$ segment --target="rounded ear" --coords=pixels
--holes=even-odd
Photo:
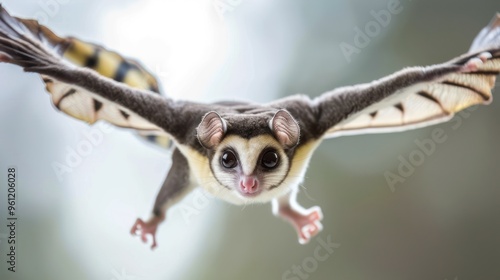
[[[299,143],[300,133],[300,128],[297,122],[291,115],[287,110],[281,109],[274,115],[270,122],[270,126],[273,133],[276,138],[285,149],[289,149],[295,147]]]
[[[202,146],[208,149],[212,149],[216,147],[222,140],[227,130],[227,126],[225,120],[221,118],[219,114],[213,111],[208,113],[203,117],[201,122],[197,128],[197,137]]]

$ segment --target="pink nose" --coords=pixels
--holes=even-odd
[[[240,181],[240,186],[243,193],[248,194],[252,194],[258,191],[258,182],[254,177],[250,176],[244,176]]]

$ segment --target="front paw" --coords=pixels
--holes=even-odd
[[[484,52],[482,53],[481,53],[477,56],[470,59],[465,63],[462,69],[462,72],[466,73],[470,72],[474,72],[478,70],[482,65],[484,63],[489,59],[492,58],[492,54],[488,52]]]
[[[147,236],[148,234],[152,236],[153,241],[151,246],[151,250],[158,246],[157,245],[156,238],[156,233],[158,225],[162,220],[161,219],[157,217],[152,217],[148,222],[144,222],[142,219],[138,218],[132,227],[130,231],[132,235],[139,235],[141,236],[141,240],[145,243],[147,243]]]

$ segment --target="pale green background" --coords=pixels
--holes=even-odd
[[[170,162],[168,154],[144,144],[129,132],[117,129],[105,135],[103,140],[81,164],[59,181],[51,166],[52,162],[63,162],[68,148],[75,148],[85,137],[83,133],[96,130],[55,111],[38,78],[12,66],[0,65],[0,214],[0,234],[5,234],[6,166],[18,166],[18,273],[7,273],[5,238],[0,242],[0,279],[137,279],[280,279],[285,271],[314,255],[317,242],[301,247],[291,226],[271,216],[270,205],[241,208],[211,199],[206,205],[195,202],[196,196],[188,196],[182,207],[199,207],[201,212],[186,223],[179,206],[171,211],[167,222],[159,229],[159,249],[153,252],[127,233],[137,216],[147,217]],[[314,96],[338,86],[370,81],[410,65],[426,65],[445,61],[466,51],[472,39],[500,8],[498,0],[401,1],[403,12],[392,17],[390,23],[348,64],[338,47],[341,42],[352,43],[356,26],[362,28],[372,19],[369,11],[386,9],[387,0],[287,1],[243,0],[220,20],[213,6],[216,1],[130,0],[65,0],[47,24],[60,34],[71,35],[98,42],[145,62],[160,77],[164,87],[172,97],[208,101],[237,98],[264,102],[278,97],[300,92]],[[376,280],[411,279],[500,279],[500,126],[500,102],[493,102],[491,106],[477,108],[455,131],[449,122],[438,126],[445,131],[447,138],[404,183],[398,184],[392,193],[383,176],[386,171],[397,172],[398,156],[406,157],[416,149],[415,140],[430,138],[434,127],[396,134],[359,136],[334,139],[323,144],[314,156],[304,184],[308,193],[301,192],[300,202],[307,206],[320,205],[325,215],[322,239],[330,238],[341,246],[310,275],[308,279]],[[2,3],[15,15],[30,17],[43,10],[38,1],[8,0]]]

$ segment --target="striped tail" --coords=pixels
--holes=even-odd
[[[23,19],[10,16],[0,3],[0,62],[6,62],[16,64],[22,67],[27,71],[32,67],[44,67],[56,65],[60,63],[69,63],[75,66],[90,68],[102,75],[135,88],[148,90],[155,93],[160,94],[158,82],[153,75],[146,70],[140,63],[132,59],[126,58],[115,52],[108,50],[101,46],[83,41],[73,37],[62,38],[54,34],[51,30],[34,20]],[[42,76],[46,89],[51,95],[56,108],[78,119],[91,123],[97,120],[95,116],[98,110],[103,111],[101,102],[84,93],[71,95],[72,100],[64,97],[67,92],[62,92],[69,86],[61,82]],[[138,131],[139,136],[150,143],[163,148],[168,148],[172,147],[172,141],[167,135],[144,131]],[[115,117],[113,120],[102,118],[116,125],[127,127],[127,123],[117,123]],[[115,111],[121,114],[116,108],[104,108],[109,111]],[[112,103],[106,106],[113,107]]]

